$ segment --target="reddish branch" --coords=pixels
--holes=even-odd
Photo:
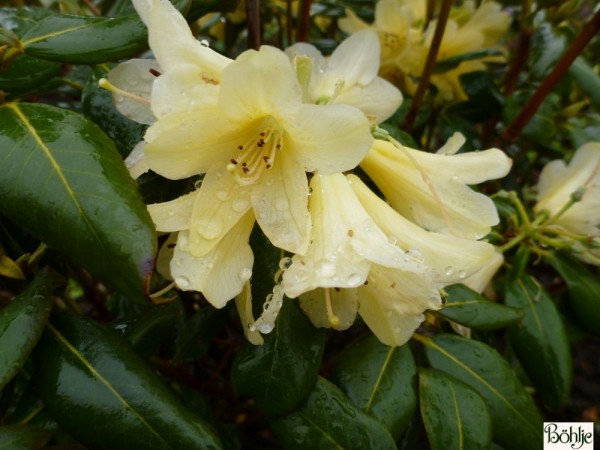
[[[262,33],[260,16],[260,0],[246,0],[247,32],[248,30],[247,40],[249,48],[258,50],[262,43]]]

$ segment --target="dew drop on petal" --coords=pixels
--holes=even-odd
[[[286,198],[280,198],[276,200],[275,205],[275,209],[279,211],[285,211],[289,209],[289,204]]]
[[[174,211],[173,210],[169,210],[168,213],[169,216],[173,216],[174,215]]]
[[[334,263],[328,260],[321,260],[317,265],[317,271],[319,275],[323,277],[328,278],[332,277],[335,273],[336,268]]]
[[[356,287],[362,284],[363,283],[363,279],[361,275],[357,273],[352,273],[348,278],[347,282],[349,287]]]
[[[444,270],[445,274],[448,276],[452,276],[454,273],[455,269],[451,266],[447,266]]]
[[[259,324],[258,327],[259,332],[263,334],[267,334],[271,332],[274,328],[274,324],[269,322],[263,322]]]
[[[222,230],[222,226],[219,220],[214,219],[212,220],[202,220],[197,222],[196,225],[198,233],[207,240],[211,240],[215,239],[221,235]]]
[[[460,270],[458,273],[458,275],[460,279],[464,279],[466,276],[466,272],[464,270]]]
[[[391,235],[387,238],[388,243],[392,245],[396,245],[397,243],[397,238],[395,236]]]
[[[178,287],[183,289],[187,288],[190,284],[190,282],[188,278],[184,276],[180,276],[175,278],[175,282]]]
[[[250,268],[246,267],[240,270],[239,275],[240,280],[245,281],[246,281],[251,278],[252,274],[252,270]]]
[[[236,198],[231,204],[232,209],[237,212],[243,212],[248,206],[249,202],[245,199],[241,198]]]
[[[222,191],[217,191],[215,195],[216,195],[217,199],[221,201],[226,201],[229,197],[229,193],[226,191],[220,190]]]
[[[203,47],[209,47],[209,42],[206,40],[201,40],[200,43]]]
[[[279,262],[279,268],[282,270],[287,270],[292,264],[292,258],[288,257],[283,257]]]

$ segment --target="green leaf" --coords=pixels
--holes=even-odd
[[[598,276],[589,271],[585,265],[574,259],[561,255],[555,254],[548,259],[548,261],[567,283],[569,294],[569,305],[575,316],[579,325],[587,331],[600,337],[600,280]]]
[[[27,424],[18,424],[14,425],[10,425],[0,426],[0,450],[37,450],[45,448],[45,444],[49,441],[52,436],[49,432],[39,427]]]
[[[420,408],[427,434],[432,450],[490,449],[492,441],[492,427],[490,415],[482,398],[472,389],[463,383],[448,376],[442,372],[431,370],[423,369],[419,371]]]
[[[531,75],[536,79],[543,79],[556,63],[565,51],[567,43],[566,37],[555,32],[551,24],[547,23],[542,23],[534,28],[531,40]]]
[[[227,309],[217,309],[209,306],[196,311],[193,315],[184,322],[179,331],[175,344],[175,354],[173,358],[175,362],[196,360],[203,356],[209,349],[210,340],[217,334],[226,321],[227,317]]]
[[[393,438],[397,440],[405,430],[413,416],[417,406],[417,373],[415,363],[408,344],[401,347],[389,347],[381,344],[375,336],[371,335],[345,347],[333,370],[333,380],[359,409],[374,416],[386,426]]]
[[[494,349],[480,342],[451,335],[440,335],[431,339],[423,337],[418,338],[425,346],[426,355],[432,367],[448,374],[462,381],[475,390],[484,400],[489,409],[492,419],[494,440],[506,448],[518,448],[524,450],[536,450],[540,447],[542,436],[542,421],[534,403],[506,361],[502,359]]]
[[[11,303],[0,311],[0,361],[0,389],[4,387],[21,369],[38,341],[47,323],[52,304],[51,295],[54,284],[54,278],[47,272],[41,272]]]
[[[323,329],[315,329],[299,308],[296,301],[287,299],[283,303],[275,328],[271,333],[263,336],[265,341],[263,345],[255,346],[248,343],[238,354],[232,368],[232,380],[237,391],[240,395],[252,397],[263,411],[270,415],[278,415],[288,412],[299,405],[307,397],[316,380],[323,354],[325,334]]]
[[[63,313],[54,317],[35,352],[35,378],[38,390],[48,411],[64,429],[90,448],[100,449],[113,448],[142,449],[221,449],[220,441],[209,426],[181,404],[156,374],[131,348],[125,339],[95,322]]]
[[[22,36],[30,27],[51,16],[58,16],[58,13],[50,9],[41,7],[30,7],[16,8],[4,7],[0,9],[0,27],[1,27],[13,32],[19,36]]]
[[[522,321],[510,328],[510,340],[523,367],[539,393],[542,400],[547,407],[553,410],[559,410],[568,401],[573,375],[573,370],[570,350],[564,327],[559,314],[552,300],[539,284],[526,273],[516,279],[508,278],[506,284],[505,301],[507,305],[524,308],[526,313]]]
[[[523,310],[491,302],[483,296],[462,284],[445,287],[445,290],[448,294],[446,305],[442,310],[438,311],[440,315],[460,324],[472,328],[482,330],[493,330],[505,327],[520,320],[524,314]]]
[[[76,262],[134,299],[142,297],[145,279],[151,273],[156,246],[154,227],[130,177],[112,143],[95,125],[76,113],[47,105],[7,103],[0,108],[0,211],[31,234],[64,253]]]
[[[140,124],[122,115],[114,106],[112,93],[99,87],[98,83],[99,79],[106,76],[109,68],[105,67],[95,67],[93,74],[86,83],[82,95],[82,109],[84,114],[101,128],[114,143],[122,156],[126,157],[132,150],[135,145],[142,140],[147,127],[146,125]]]
[[[303,406],[286,416],[271,421],[273,429],[286,449],[367,449],[371,450],[384,449],[397,449],[394,441],[385,428],[376,420],[356,408],[348,398],[335,386],[323,378],[319,377],[312,391]]]
[[[583,91],[589,96],[590,100],[597,110],[600,111],[600,77],[584,59],[578,56],[569,68],[569,72],[575,79]]]
[[[139,53],[147,47],[147,35],[146,28],[137,15],[132,14],[115,18],[94,17],[67,15],[51,16],[30,27],[22,37],[22,45],[26,54],[43,59],[75,64],[93,64],[133,57]]]
[[[182,311],[180,303],[172,303],[162,306],[155,306],[144,313],[137,321],[126,327],[124,334],[125,338],[129,341],[137,352],[139,354],[146,358],[157,353],[163,343],[172,340],[172,336]]]
[[[43,84],[59,74],[61,68],[59,64],[42,60],[25,55],[21,55],[14,60],[8,68],[0,73],[0,90],[4,91],[10,96],[15,96],[25,92],[43,92],[43,86],[51,87],[51,84]]]

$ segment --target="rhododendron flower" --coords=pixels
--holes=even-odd
[[[539,177],[538,186],[537,203],[533,209],[537,212],[546,211],[550,213],[553,226],[559,227],[576,234],[600,239],[600,142],[593,142],[580,147],[576,152],[568,165],[561,160],[553,160],[544,167]],[[566,210],[562,211],[574,195],[578,197],[578,192],[582,192],[581,198]],[[577,255],[587,262],[597,264],[598,260],[593,260],[582,255]],[[590,254],[600,259],[600,250],[590,250]]]
[[[381,123],[392,115],[402,103],[402,96],[398,89],[378,76],[380,48],[376,33],[369,30],[363,30],[349,37],[340,44],[330,57],[326,58],[312,45],[304,43],[297,43],[285,50],[294,62],[300,74],[302,70],[303,57],[310,60],[310,72],[304,92],[305,100],[310,103],[339,103],[352,105],[360,109],[376,123]]]
[[[464,137],[457,132],[436,155],[403,146],[399,148],[386,141],[376,140],[363,162],[361,166],[374,181],[392,206],[405,217],[428,230],[452,234],[469,239],[478,239],[486,235],[499,220],[496,208],[492,200],[486,196],[472,190],[468,186],[505,176],[511,168],[511,160],[499,149],[491,149],[483,151],[455,154],[464,142]]]
[[[309,292],[301,297],[301,305],[316,326],[324,326],[328,323],[335,328],[342,329],[350,326],[357,310],[378,338],[388,345],[402,345],[423,319],[422,311],[442,307],[438,288],[457,282],[480,269],[494,249],[487,243],[461,239],[426,231],[401,216],[369,190],[357,177],[336,174],[327,176],[315,175],[311,181],[313,192],[310,199],[310,207],[313,223],[313,239],[305,255],[293,255],[291,266],[284,272],[282,286],[290,298]],[[334,291],[308,292],[317,288],[334,288]]]

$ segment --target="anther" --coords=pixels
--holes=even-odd
[[[158,70],[154,69],[150,68],[152,69],[149,69],[149,73],[156,77],[158,77],[162,75]]]
[[[238,163],[235,159],[231,159],[230,162],[235,165],[239,164]]]

